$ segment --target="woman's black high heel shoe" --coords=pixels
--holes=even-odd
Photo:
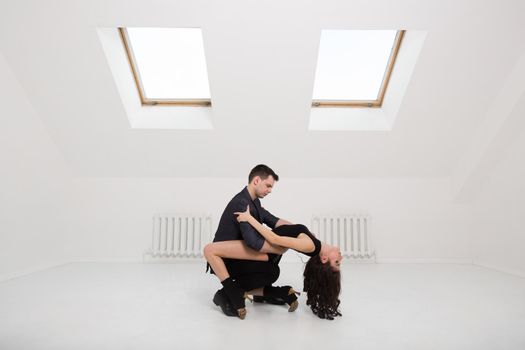
[[[225,292],[229,299],[231,303],[232,308],[237,311],[237,315],[240,319],[244,319],[246,317],[245,298],[248,297],[245,291],[240,287],[236,281],[230,277],[222,282]]]
[[[289,307],[288,311],[291,312],[295,311],[298,307],[299,303],[298,304],[297,296],[301,294],[295,291],[291,286],[283,286],[279,287],[269,286],[265,286],[263,292],[265,297],[269,297],[276,298],[283,300]]]

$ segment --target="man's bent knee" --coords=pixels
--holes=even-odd
[[[269,274],[270,284],[273,284],[279,277],[280,273],[280,269],[278,265],[273,265],[272,269],[271,269]]]

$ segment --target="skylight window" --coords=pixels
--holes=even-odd
[[[211,100],[201,28],[119,28],[139,93],[142,105],[175,105],[198,106],[211,106]]]
[[[322,30],[313,94],[313,107],[381,107],[404,33],[404,31],[386,30]]]

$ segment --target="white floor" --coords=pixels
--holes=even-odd
[[[176,264],[70,264],[0,283],[0,349],[265,349],[477,349],[525,349],[525,279],[470,265],[406,265],[402,264],[344,265],[341,317],[333,321],[317,319],[304,303],[305,295],[300,296],[301,305],[295,313],[288,313],[284,306],[248,304],[248,317],[244,320],[224,316],[210,300],[220,285],[213,276],[204,273],[204,263],[181,262]],[[300,290],[302,265],[282,262],[280,284],[290,284]]]

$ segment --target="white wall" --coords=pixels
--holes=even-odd
[[[61,246],[61,238],[63,234],[63,214],[67,201],[66,189],[70,180],[70,176],[62,158],[30,104],[2,55],[0,54],[0,191],[0,281],[11,277],[57,264],[67,260]]]
[[[522,132],[512,145],[502,154],[500,162],[482,180],[484,185],[474,204],[474,212],[476,219],[473,229],[472,241],[474,260],[477,264],[520,275],[525,277],[525,180],[525,133]]]
[[[212,214],[215,227],[226,203],[247,183],[245,177],[228,178],[75,178],[71,176],[61,156],[10,70],[4,59],[0,56],[0,97],[2,104],[0,136],[0,154],[2,195],[0,199],[0,278],[71,260],[140,260],[143,252],[150,242],[151,215],[158,212],[204,212]],[[271,195],[262,203],[278,216],[309,225],[313,213],[330,213],[367,212],[372,216],[372,230],[379,261],[468,262],[472,257],[470,235],[472,222],[471,207],[452,202],[449,179],[309,179],[287,178],[281,174],[282,178]]]
[[[277,184],[273,193],[263,200],[263,205],[277,216],[310,225],[311,215],[315,213],[368,212],[373,218],[372,227],[379,260],[387,262],[422,261],[469,262],[471,257],[469,230],[471,222],[469,207],[452,203],[449,181],[440,179],[423,180],[411,179],[406,180],[394,179],[361,180],[341,179],[282,179]],[[143,252],[150,242],[151,216],[157,212],[203,212],[213,214],[214,231],[226,203],[245,185],[245,178],[229,179],[198,179],[76,178],[74,182],[72,197],[76,199],[79,215],[74,221],[78,223],[71,231],[70,250],[76,252],[75,260],[140,260]]]
[[[1,103],[0,154],[2,194],[0,198],[0,280],[48,266],[74,260],[140,260],[143,252],[150,242],[151,214],[159,212],[206,212],[212,214],[215,227],[226,203],[247,183],[245,177],[231,178],[73,178],[39,117],[34,111],[3,57],[0,55],[0,99]],[[389,262],[406,261],[436,261],[465,262],[471,260],[470,239],[471,212],[468,206],[454,204],[450,195],[450,185],[448,179],[309,179],[287,178],[281,174],[282,178],[271,195],[262,204],[279,216],[309,225],[313,213],[327,213],[368,212],[372,217],[372,230],[379,261]]]

